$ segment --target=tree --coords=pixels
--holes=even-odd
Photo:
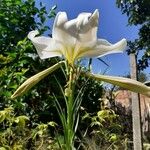
[[[48,18],[51,18],[55,16],[55,12],[56,6],[52,7],[47,13],[46,8],[41,2],[39,8],[36,7],[34,0],[22,1],[24,0],[1,0],[0,11],[0,53],[1,51],[0,58],[0,64],[1,62],[0,71],[0,105],[1,109],[11,104],[14,106],[16,113],[25,113],[34,117],[35,114],[38,114],[40,117],[39,110],[44,110],[46,106],[43,102],[49,103],[48,98],[46,93],[49,92],[49,82],[46,81],[50,79],[43,80],[44,84],[39,85],[34,89],[33,89],[31,93],[19,99],[14,101],[10,100],[10,97],[13,92],[18,86],[20,84],[27,78],[36,73],[44,69],[49,67],[49,66],[57,61],[56,59],[50,60],[42,61],[38,58],[37,53],[31,43],[27,38],[27,35],[29,31],[37,29],[43,32],[50,28],[44,24]],[[62,75],[57,75],[60,76]]]
[[[137,53],[142,50],[143,51],[143,55],[142,56],[138,61],[138,69],[142,70],[149,66],[150,60],[150,8],[150,1],[148,0],[117,0],[116,2],[118,7],[122,9],[121,10],[123,14],[127,14],[128,18],[128,22],[130,26],[131,25],[139,26],[139,32],[138,34],[139,36],[137,40],[136,38],[134,42],[129,42],[129,46],[130,48],[128,52],[131,53],[131,52],[135,52]]]
[[[32,89],[30,94],[28,94],[22,98],[15,99],[14,101],[10,100],[10,97],[14,91],[25,79],[38,72],[48,67],[52,64],[56,62],[56,60],[41,61],[38,57],[36,52],[30,41],[26,38],[29,31],[37,29],[43,32],[49,29],[45,24],[46,20],[55,16],[55,12],[56,6],[52,7],[47,13],[46,8],[41,2],[39,7],[37,8],[34,0],[30,0],[26,1],[22,0],[0,0],[0,65],[0,116],[0,128],[1,130],[0,149],[20,149],[25,148],[29,149],[35,147],[35,143],[38,132],[42,132],[39,129],[40,121],[39,121],[42,115],[39,110],[42,112],[46,111],[47,106],[50,101],[46,94],[49,90],[48,88],[50,83],[45,80],[43,81],[43,85],[39,84],[36,88]],[[46,123],[46,114],[42,118]],[[32,137],[33,134],[36,134],[34,140]],[[19,124],[23,124],[24,126],[20,128]],[[25,119],[26,121],[27,124],[25,124]],[[47,135],[42,131],[43,134]],[[45,124],[42,125],[45,126]]]

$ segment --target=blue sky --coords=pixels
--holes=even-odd
[[[115,0],[88,0],[90,1],[82,0],[42,0],[42,1],[46,6],[48,10],[54,5],[57,4],[57,12],[59,11],[63,11],[67,12],[69,20],[70,19],[76,18],[79,13],[84,12],[92,12],[96,9],[99,9],[100,14],[99,23],[98,34],[98,38],[103,38],[108,40],[109,42],[114,43],[122,39],[122,38],[126,38],[128,40],[133,40],[137,38],[138,36],[138,27],[132,26],[127,26],[128,22],[128,18],[124,15],[121,14],[121,10],[116,7]],[[122,54],[117,54],[109,55],[101,58],[110,66],[107,70],[106,74],[111,75],[118,75],[123,76],[128,74],[129,72],[129,58],[125,52]],[[93,71],[97,73],[102,73],[108,67],[101,63],[101,62],[94,59],[93,66]],[[39,0],[35,1],[37,2],[37,3],[41,1]],[[50,22],[50,25],[52,25],[52,22]]]

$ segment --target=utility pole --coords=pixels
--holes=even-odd
[[[140,102],[140,98],[139,94],[131,92],[133,93],[131,93],[132,103],[132,120],[133,136],[133,149],[136,150],[143,150],[142,138],[142,134],[141,119],[141,111]],[[131,79],[137,80],[137,62],[136,55],[135,53],[131,53],[130,56],[130,71]]]

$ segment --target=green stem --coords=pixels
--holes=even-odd
[[[72,148],[74,145],[74,121],[72,109],[74,102],[74,97],[75,81],[75,75],[74,70],[71,66],[70,68],[69,81],[68,90],[69,94],[68,92],[68,101],[67,116],[67,129],[68,127],[67,133],[68,131],[67,135],[66,148],[68,150],[72,150]]]

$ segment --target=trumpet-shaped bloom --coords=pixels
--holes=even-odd
[[[59,12],[56,17],[54,24],[52,33],[52,37],[35,36],[39,34],[38,31],[31,31],[28,35],[28,37],[33,43],[36,48],[39,55],[41,59],[44,59],[57,56],[64,56],[70,64],[74,64],[75,60],[83,57],[100,57],[109,54],[122,52],[125,48],[127,43],[125,39],[122,40],[114,44],[109,43],[107,40],[97,38],[97,33],[99,13],[96,9],[93,14],[89,13],[82,13],[75,19],[69,21],[65,12]],[[82,73],[85,75],[93,78],[97,80],[104,81],[130,90],[134,92],[138,92],[147,96],[150,97],[150,88],[139,82],[134,80],[118,77],[100,75],[96,75],[88,73]],[[25,93],[41,80],[49,74],[61,66],[65,62],[59,62],[59,63],[37,74],[30,78],[21,85],[12,96],[13,99]]]
[[[93,14],[89,13],[83,13],[79,14],[77,18],[72,20],[68,21],[67,14],[64,12],[59,12],[56,17],[54,23],[52,33],[52,37],[37,36],[35,36],[39,34],[37,30],[33,31],[32,31],[28,34],[28,38],[32,41],[41,59],[44,59],[57,56],[62,56],[62,55],[67,59],[70,64],[73,64],[76,59],[84,57],[98,57],[113,53],[118,53],[122,52],[125,48],[127,43],[125,39],[123,39],[120,41],[114,44],[109,43],[107,40],[103,39],[98,39],[97,36],[99,14],[98,10],[95,10]]]

